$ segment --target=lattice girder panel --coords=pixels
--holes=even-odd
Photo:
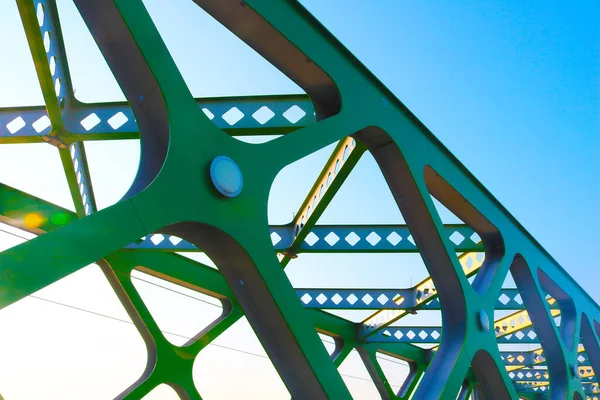
[[[154,354],[166,354],[126,394],[134,399],[166,381],[176,381],[177,389],[191,398],[200,398],[191,380],[191,364],[161,338],[129,282],[127,273],[145,256],[148,264],[172,255],[119,250],[154,234],[173,235],[205,251],[217,266],[230,303],[245,314],[293,398],[350,398],[336,367],[354,346],[389,345],[370,341],[392,327],[387,327],[398,314],[371,328],[358,327],[318,310],[306,310],[281,267],[299,250],[326,203],[327,197],[308,224],[310,198],[302,205],[306,220],[295,221],[291,252],[279,261],[273,248],[266,207],[271,184],[280,169],[336,141],[341,141],[332,161],[344,160],[344,146],[351,143],[360,151],[347,157],[349,170],[364,150],[369,150],[379,165],[431,276],[426,282],[441,304],[442,322],[439,348],[420,361],[424,374],[413,399],[454,398],[474,372],[484,392],[501,397],[517,397],[497,346],[496,333],[489,325],[510,267],[525,305],[540,338],[551,377],[550,392],[555,399],[585,394],[575,374],[580,321],[583,315],[593,327],[600,322],[599,307],[425,127],[331,35],[296,2],[258,0],[213,2],[198,0],[194,1],[304,89],[310,98],[315,113],[304,107],[305,117],[282,129],[290,132],[281,138],[259,145],[233,140],[193,98],[141,0],[74,1],[123,91],[134,114],[114,107],[88,130],[100,138],[112,113],[123,113],[131,125],[134,116],[138,127],[128,126],[124,137],[139,129],[142,150],[140,166],[133,184],[123,201],[98,212],[82,198],[75,166],[69,181],[80,220],[34,228],[52,231],[0,254],[0,308],[5,307],[91,263],[106,258],[116,276],[111,281],[146,339],[147,346],[156,346]],[[65,152],[70,140],[64,130],[63,86],[51,97],[48,82],[54,82],[47,50],[43,50],[43,35],[32,16],[41,0],[17,0],[30,41],[53,130],[46,137]],[[444,201],[473,229],[460,235],[468,239],[474,231],[482,240],[458,251],[485,250],[486,257],[467,272],[456,255],[457,248],[437,213],[430,195]],[[330,359],[314,329],[340,338],[335,360]],[[562,321],[558,330],[543,292],[548,290],[559,303]],[[207,281],[188,276],[180,280],[217,293]],[[226,327],[227,317],[206,333],[208,339]],[[586,348],[598,347],[598,336],[587,334]],[[349,171],[343,168],[333,189],[338,188]],[[189,261],[189,271],[209,270]],[[261,129],[247,118],[249,132]],[[477,270],[477,276],[471,286],[467,276]],[[84,115],[73,111],[73,125]],[[203,341],[190,345],[200,352]],[[392,232],[376,241],[384,243]],[[85,137],[74,132],[76,141]]]

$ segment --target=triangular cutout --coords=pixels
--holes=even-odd
[[[154,276],[134,268],[131,275],[132,281],[140,296],[167,340],[177,346],[183,346],[192,342],[204,329],[208,327],[222,315],[223,310],[220,300],[196,291]]]
[[[317,222],[319,224],[405,224],[404,220],[381,171],[371,153],[366,151],[354,167]],[[405,236],[402,240],[409,240]],[[365,236],[362,240],[368,240]]]
[[[406,393],[402,390],[407,387],[410,382],[407,382],[407,378],[409,378],[411,370],[410,364],[405,360],[379,352],[376,352],[376,359],[387,381],[392,389],[399,397],[403,397]]]
[[[316,218],[316,224],[299,245],[297,255],[287,267],[286,272],[294,287],[311,288],[410,288],[422,282],[421,292],[432,293],[432,286],[425,281],[428,275],[422,258],[409,231],[404,225],[404,220],[379,167],[370,153],[364,151],[364,146],[350,138],[339,142],[325,153],[321,150],[283,169],[277,177],[271,191],[270,204],[273,209],[289,202],[279,200],[290,193],[278,194],[278,185],[288,187],[289,179],[305,187],[293,196],[296,202],[302,204],[292,223],[289,218],[281,221],[296,227],[312,226]],[[377,310],[362,310],[328,309],[324,311],[354,322],[361,323],[379,317]],[[320,157],[319,163],[308,159]],[[305,217],[312,218],[309,226],[308,221]],[[306,170],[311,170],[309,178]],[[391,320],[397,319],[392,315]]]
[[[160,384],[155,388],[143,397],[142,400],[180,400],[180,398],[173,388],[166,384]]]
[[[498,342],[504,346],[509,344],[517,346],[525,346],[524,349],[528,351],[533,347],[538,347],[539,340],[520,293],[516,287],[511,271],[508,271],[503,284],[501,293],[496,301],[494,316],[493,326]],[[507,360],[507,366],[520,366],[524,360],[514,357]]]
[[[215,97],[257,95],[279,95],[283,93],[300,94],[304,91],[191,0],[175,0],[167,8],[159,1],[144,0],[144,4],[193,96],[198,97]],[[69,1],[59,1],[59,13],[71,75],[77,99],[86,102],[124,101],[124,96],[96,44],[74,4]],[[199,69],[198,56],[205,58]]]
[[[145,5],[194,97],[213,97],[294,93],[305,93],[302,89],[245,43],[217,21],[192,0],[174,0],[166,9],[161,1],[144,0]],[[200,71],[198,67],[197,56],[205,58]]]
[[[360,356],[356,350],[352,350],[343,362],[339,365],[338,370],[354,400],[380,399],[381,397],[364,364]]]
[[[241,398],[273,400],[291,398],[278,373],[245,317],[243,317],[220,335],[217,339],[201,351],[194,362],[193,371],[194,383],[202,398],[208,400],[233,399]],[[226,384],[222,382],[234,382],[234,384]]]

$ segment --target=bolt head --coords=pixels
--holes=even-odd
[[[239,167],[231,158],[224,156],[218,156],[210,163],[210,176],[214,186],[220,193],[227,197],[235,197],[241,192],[243,185],[243,180],[242,173]]]
[[[478,314],[479,318],[479,323],[480,327],[484,332],[488,332],[490,328],[490,322],[489,317],[486,311],[482,309],[481,309]]]

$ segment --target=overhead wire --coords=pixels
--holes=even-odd
[[[28,297],[55,305],[90,314],[92,315],[135,326],[132,321],[112,316],[80,307],[53,300],[34,295],[29,295]],[[221,306],[199,298],[153,282],[132,275],[132,279],[138,280],[169,291],[209,305],[221,308]],[[207,345],[221,348],[240,353],[270,360],[269,356],[228,346],[212,343]],[[341,376],[373,383],[371,379],[356,376],[339,372]],[[178,337],[189,340],[194,338],[172,332],[167,331],[160,329],[161,333]],[[4,230],[0,228],[0,231],[27,241],[28,239],[15,233]],[[377,357],[378,359],[405,366],[405,364],[384,358]],[[387,381],[391,386],[401,386],[402,383]],[[331,344],[335,344],[335,342],[325,340],[321,338],[322,341]]]

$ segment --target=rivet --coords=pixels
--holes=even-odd
[[[241,171],[237,164],[230,158],[225,156],[218,156],[210,163],[210,176],[214,186],[220,193],[227,197],[235,197],[241,192],[243,185],[243,179]]]

